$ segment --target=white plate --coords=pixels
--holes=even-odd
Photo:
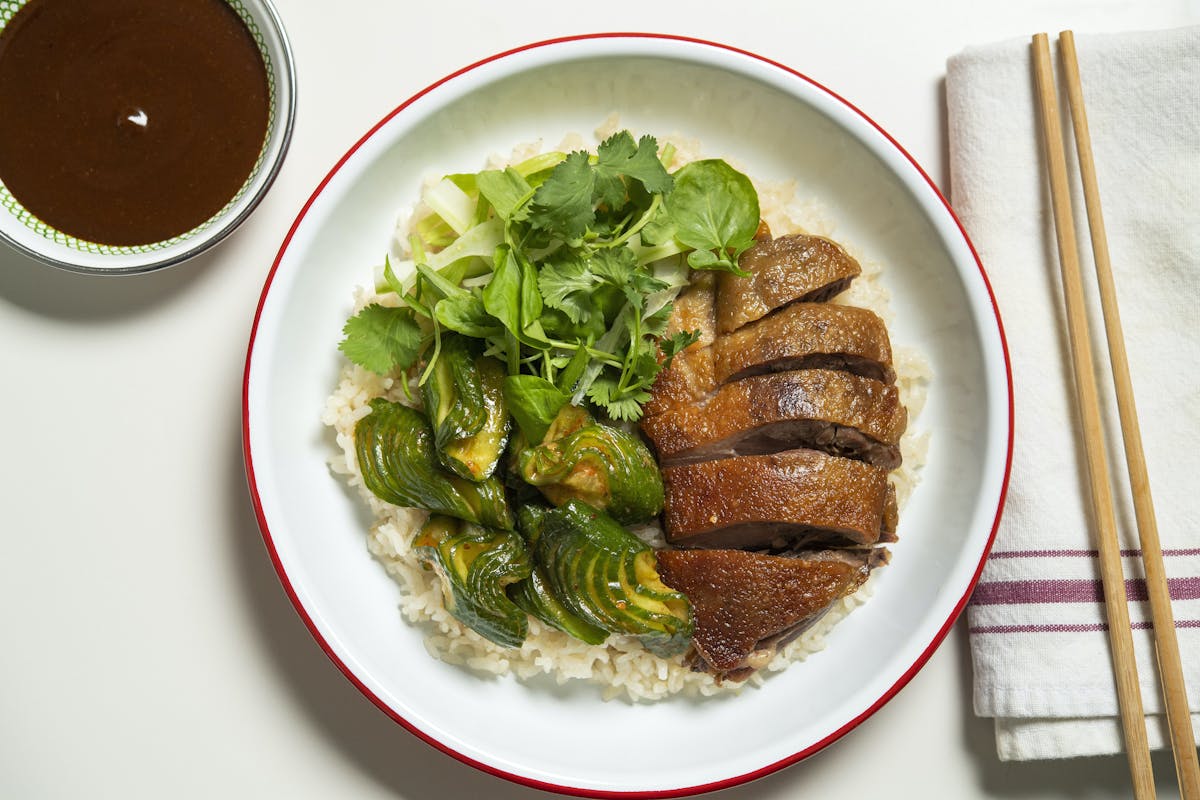
[[[538,787],[593,796],[633,793],[685,794],[746,781],[811,755],[861,722],[912,678],[947,632],[971,592],[994,533],[1008,473],[1011,429],[1010,384],[1001,327],[981,266],[957,220],[926,175],[886,133],[844,100],[787,67],[720,45],[665,36],[605,35],[542,43],[497,56],[460,71],[406,101],[360,140],[321,183],[288,234],[265,286],[249,347],[243,398],[246,468],[261,527],[282,583],[319,643],[355,685],[394,719],[432,744],[481,769]],[[877,576],[874,598],[834,630],[826,650],[736,697],[641,704],[602,701],[592,686],[553,690],[508,679],[489,680],[433,659],[397,611],[398,588],[365,551],[366,513],[325,465],[334,445],[318,418],[335,383],[341,358],[336,350],[355,286],[367,282],[386,249],[399,209],[414,202],[423,177],[481,168],[484,157],[542,137],[552,147],[567,131],[589,133],[613,110],[635,131],[697,136],[708,154],[727,155],[763,179],[797,178],[804,194],[820,199],[836,226],[835,234],[883,265],[895,315],[893,339],[924,351],[935,374],[918,427],[932,434],[923,480],[903,515],[892,564]]]

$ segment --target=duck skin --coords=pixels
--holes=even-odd
[[[664,533],[668,542],[677,547],[786,550],[818,543],[829,546],[867,546],[894,538],[888,529],[895,526],[894,504],[885,469],[806,448],[768,455],[736,457],[664,468],[665,491]]]
[[[887,383],[895,382],[890,342],[886,327],[878,315],[867,309],[835,304],[802,302],[790,305],[717,339],[713,346],[713,370],[716,381],[722,383],[761,374],[802,369],[829,369],[842,370]]]
[[[881,548],[861,551],[822,551],[783,557],[735,550],[660,550],[657,567],[664,583],[688,596],[694,611],[693,666],[713,674],[721,680],[743,680],[754,671],[767,665],[777,650],[819,620],[836,601],[854,592],[865,582],[873,568],[887,561],[888,551]]]
[[[750,275],[743,277],[724,272],[719,276],[716,300],[717,334],[728,333],[760,318],[776,309],[797,301],[820,302],[831,298],[845,289],[861,272],[861,266],[837,243],[823,237],[800,234],[772,238],[762,238],[740,256],[739,266]]]
[[[690,283],[675,300],[665,333],[668,337],[680,332],[700,331],[697,341],[675,356],[667,367],[660,371],[650,391],[651,398],[643,405],[643,416],[649,417],[680,406],[704,401],[710,397],[717,385],[713,372],[713,351],[711,346],[715,339],[715,311],[716,273],[707,271],[693,271]]]
[[[867,461],[873,465],[893,469],[901,463],[899,441],[908,421],[895,386],[845,372],[815,369],[759,375],[723,385],[706,404],[687,403],[643,419],[641,428],[657,449],[660,462],[666,466],[736,455],[754,455],[805,447]]]

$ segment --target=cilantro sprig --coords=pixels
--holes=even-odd
[[[409,366],[416,361],[421,345],[421,330],[408,309],[387,307],[379,304],[371,304],[347,321],[343,329],[344,338],[339,347],[350,360],[372,371],[384,374],[396,368]]]
[[[689,269],[737,270],[737,256],[752,244],[759,221],[758,198],[749,180],[722,160],[695,161],[669,174],[655,138],[622,131],[601,142],[594,155],[584,151],[544,154],[505,169],[445,177],[425,193],[430,213],[417,221],[410,241],[414,263],[413,277],[400,282],[388,263],[380,290],[398,295],[400,306],[369,305],[347,322],[340,348],[350,360],[381,374],[423,366],[425,376],[438,356],[441,335],[448,330],[486,341],[486,352],[505,362],[516,387],[532,385],[526,376],[578,403],[585,399],[615,419],[637,420],[657,374],[698,337],[698,331],[664,336],[674,294],[687,283]]]

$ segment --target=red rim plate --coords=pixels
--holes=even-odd
[[[929,660],[963,611],[977,583],[998,529],[1011,471],[1013,447],[1013,396],[1011,362],[1000,312],[984,267],[962,224],[941,191],[917,161],[890,134],[856,106],[823,85],[788,66],[740,48],[693,37],[645,32],[607,32],[552,38],[513,48],[474,62],[426,86],[392,110],[355,142],[328,172],[301,209],[285,237],[265,281],[252,326],[243,375],[242,414],[243,451],[248,485],[262,537],[276,572],[291,603],[320,647],[351,683],[390,718],[433,747],[476,769],[529,787],[583,797],[627,799],[688,796],[733,787],[767,775],[794,764],[818,752],[851,731],[897,694]],[[973,257],[990,300],[1003,354],[1007,392],[1007,452],[998,502],[988,540],[968,586],[950,614],[921,654],[893,685],[856,717],[814,744],[794,754],[747,773],[712,782],[668,790],[640,791],[606,791],[558,785],[507,772],[458,752],[420,730],[386,704],[358,679],[327,643],[299,599],[279,558],[258,492],[249,433],[249,379],[260,318],[277,271],[295,233],[318,196],[351,156],[383,126],[420,98],[447,83],[478,68],[520,53],[566,42],[613,38],[658,39],[701,45],[746,56],[797,77],[844,105],[877,131],[911,164],[944,206],[958,228]]]

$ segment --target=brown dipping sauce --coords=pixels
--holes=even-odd
[[[212,217],[238,192],[251,172],[264,143],[268,122],[269,87],[263,57],[245,24],[223,0],[29,0],[0,32],[0,179],[19,202],[42,221],[76,238],[107,245],[149,244],[183,234]]]

